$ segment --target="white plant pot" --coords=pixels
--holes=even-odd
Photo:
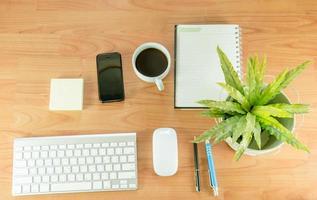
[[[280,141],[276,140],[274,141],[275,138],[273,138],[271,142],[270,140],[266,146],[265,144],[265,148],[260,150],[253,149],[249,148],[246,149],[244,153],[245,155],[254,156],[263,155],[275,152],[276,151],[281,148],[284,143]],[[293,133],[295,128],[295,117],[291,119],[282,119],[281,122],[283,125]],[[280,94],[280,95],[275,98],[272,102],[273,103],[290,103],[290,101],[288,97],[283,93]],[[235,142],[232,142],[232,138],[230,137],[225,140],[228,145],[234,150],[237,151],[239,146],[239,143]],[[222,120],[223,119],[218,119],[218,122]]]

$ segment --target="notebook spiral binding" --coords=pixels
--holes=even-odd
[[[235,67],[240,78],[241,80],[242,78],[242,74],[243,76],[242,71],[242,43],[241,32],[241,28],[238,26],[236,26],[235,36],[236,40],[236,56],[237,60],[236,65]]]

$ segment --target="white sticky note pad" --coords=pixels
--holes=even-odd
[[[83,79],[51,79],[50,90],[50,96],[49,109],[52,110],[82,110],[83,106]]]

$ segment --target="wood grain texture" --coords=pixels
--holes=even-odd
[[[138,148],[139,190],[131,192],[107,192],[23,197],[18,199],[63,199],[67,200],[106,199],[212,199],[211,191],[208,186],[206,159],[201,145],[202,190],[199,194],[194,191],[192,146],[190,142],[192,138],[211,126],[215,122],[201,117],[198,111],[174,110],[173,105],[173,69],[164,81],[166,90],[159,94],[154,85],[145,83],[138,79],[132,71],[131,58],[133,51],[139,44],[149,41],[159,42],[166,46],[173,56],[173,28],[176,23],[239,23],[243,30],[243,52],[244,58],[256,52],[266,54],[269,60],[268,74],[275,75],[285,67],[294,66],[305,60],[317,61],[317,1],[309,0],[276,0],[272,1],[256,0],[237,1],[233,0],[171,0],[154,1],[126,0],[0,0],[0,180],[0,200],[14,199],[11,195],[12,142],[16,137],[99,133],[133,131],[138,132]],[[258,157],[244,157],[238,162],[232,161],[233,151],[224,143],[214,146],[214,154],[220,188],[220,199],[317,199],[317,137],[316,131],[317,79],[317,68],[315,63],[297,79],[287,91],[292,100],[311,104],[311,113],[298,118],[296,131],[298,138],[310,147],[311,153],[307,154],[293,149],[286,145],[278,152],[271,155]],[[95,57],[97,53],[117,51],[122,53],[126,98],[124,102],[101,105],[98,101]],[[180,155],[178,173],[172,177],[159,177],[154,174],[152,166],[151,147],[152,131],[159,127],[174,127],[178,133]],[[80,112],[48,112],[49,84],[50,79],[59,77],[82,77],[85,81],[84,111]]]

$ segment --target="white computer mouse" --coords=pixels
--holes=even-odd
[[[176,131],[172,128],[159,128],[154,131],[152,141],[153,139],[153,164],[155,173],[160,176],[169,176],[173,175],[177,172],[178,166],[178,145]]]

